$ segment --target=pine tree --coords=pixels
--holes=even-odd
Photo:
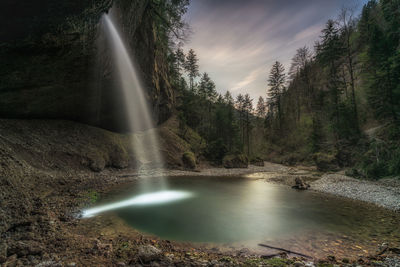
[[[197,55],[196,55],[194,50],[192,49],[190,49],[186,57],[185,68],[188,74],[190,83],[190,88],[193,92],[194,90],[194,79],[199,76],[199,68]]]
[[[203,73],[198,88],[198,92],[199,96],[211,102],[215,102],[218,95],[215,89],[216,88],[215,84],[211,79],[207,73]]]
[[[353,18],[353,14],[351,10],[343,8],[341,13],[339,17],[339,20],[341,24],[341,33],[343,40],[343,45],[345,52],[347,70],[349,74],[350,78],[351,98],[351,104],[353,111],[353,121],[354,127],[357,133],[360,131],[359,126],[358,112],[355,89],[355,65],[354,61],[355,53],[354,45],[351,41],[351,38],[354,33],[355,29],[355,21]],[[342,76],[345,78],[345,75]]]
[[[234,104],[234,100],[231,93],[229,92],[231,91],[227,91],[224,96],[224,100],[227,105],[233,106]]]
[[[309,50],[308,47],[304,46],[304,47],[297,49],[296,54],[292,59],[291,68],[290,66],[289,75],[290,79],[293,80],[296,76],[301,75],[301,72],[306,70],[306,67],[311,63],[312,59],[312,54]]]
[[[245,121],[246,135],[247,151],[247,155],[250,156],[250,140],[251,122],[251,116],[253,112],[253,106],[252,102],[253,100],[251,99],[249,94],[245,94],[243,102],[245,115]]]
[[[226,130],[224,136],[226,136],[226,141],[228,148],[229,151],[232,151],[234,145],[234,141],[237,134],[237,128],[236,128],[234,112],[235,112],[234,105],[234,100],[230,92],[228,91],[227,91],[224,96],[224,100],[226,112],[226,126],[224,127]]]
[[[185,60],[185,55],[183,50],[180,46],[176,51],[175,54],[176,64],[176,68],[177,72],[181,75],[182,74],[182,70],[184,70]]]
[[[244,121],[245,117],[245,99],[243,95],[241,94],[239,94],[236,99],[236,101],[235,106],[238,111],[239,115],[239,124],[241,140],[241,143],[244,144],[244,129],[245,125]]]
[[[325,27],[322,31],[321,41],[317,47],[317,58],[323,67],[327,68],[327,76],[326,85],[329,91],[330,99],[329,112],[332,123],[332,127],[336,143],[337,143],[340,138],[341,131],[340,130],[341,119],[340,112],[340,98],[344,85],[339,72],[342,62],[341,58],[344,54],[344,50],[343,45],[340,39],[339,30],[336,22],[332,20],[328,20]]]
[[[263,97],[261,96],[260,96],[257,104],[256,111],[257,116],[261,118],[265,118],[266,114],[266,104]]]
[[[367,90],[368,103],[374,112],[377,119],[384,119],[391,122],[399,123],[400,109],[400,52],[399,45],[400,41],[399,30],[400,26],[399,17],[400,1],[393,1],[383,0],[378,3],[375,1],[371,1],[364,7],[359,24],[360,36],[366,39],[361,40],[365,46],[363,70],[363,76],[366,81],[365,85]]]
[[[283,91],[284,93],[285,87],[285,83],[286,79],[285,70],[283,66],[280,62],[276,61],[271,70],[269,75],[268,84],[270,87],[268,95],[269,97],[269,102],[271,105],[271,110],[272,114],[276,114],[278,117],[279,125],[279,129],[281,129],[282,125],[282,117],[281,98]]]

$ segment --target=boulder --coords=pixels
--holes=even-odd
[[[155,261],[160,259],[162,255],[162,251],[159,249],[153,246],[149,245],[143,245],[145,246],[140,246],[138,252],[138,256],[142,262],[143,261],[145,263],[152,262],[150,261]]]
[[[262,158],[258,157],[254,158],[250,160],[250,164],[255,165],[253,166],[258,166],[263,167],[264,165],[264,160]]]
[[[97,158],[93,158],[89,159],[89,167],[92,171],[96,172],[100,172],[103,171],[106,165],[104,158],[98,157]]]
[[[223,165],[224,167],[229,169],[232,168],[248,168],[248,164],[249,162],[247,156],[243,154],[237,154],[233,155],[228,155],[223,158]]]
[[[302,178],[300,177],[296,177],[295,180],[295,184],[292,188],[300,190],[306,190],[310,188],[310,185],[304,182]]]
[[[190,152],[185,152],[182,156],[182,161],[184,165],[185,168],[191,169],[195,169],[196,167],[196,157],[194,153],[189,151]]]

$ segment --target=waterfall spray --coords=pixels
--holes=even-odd
[[[148,174],[146,166],[163,166],[163,158],[159,151],[160,147],[158,141],[158,137],[149,108],[148,101],[145,96],[144,89],[137,70],[127,49],[110,15],[104,14],[102,20],[103,29],[109,42],[110,46],[112,59],[117,71],[121,89],[121,93],[124,100],[128,119],[127,123],[131,132],[135,133],[132,141],[133,149],[136,159],[141,163],[141,174]]]
[[[110,16],[105,14],[102,19],[104,28],[103,29],[110,44],[112,54],[112,58],[116,67],[121,88],[121,93],[125,101],[129,130],[134,133],[134,137],[132,141],[133,149],[136,157],[142,165],[163,165],[163,158],[159,151],[158,135],[153,123],[150,111],[138,73],[136,69],[125,45]],[[141,179],[140,184],[143,194],[122,201],[84,210],[82,216],[88,218],[104,212],[131,206],[156,205],[166,204],[190,198],[193,194],[188,192],[168,190],[165,184],[165,179],[161,176],[161,183],[156,187],[152,184],[147,182],[148,179]],[[138,174],[149,176],[145,168]]]

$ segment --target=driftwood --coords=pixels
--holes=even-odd
[[[258,244],[259,246],[271,249],[273,249],[285,252],[289,254],[293,254],[307,258],[311,258],[310,259],[313,257],[300,253],[285,249],[271,246],[263,244]]]

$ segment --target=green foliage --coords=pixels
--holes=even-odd
[[[194,88],[194,79],[199,76],[199,68],[197,56],[195,53],[196,52],[192,49],[190,49],[186,57],[186,60],[184,66],[186,71],[187,71],[190,81],[190,88],[193,92]]]
[[[374,138],[367,147],[366,152],[362,153],[356,167],[357,173],[364,177],[371,179],[377,179],[388,176],[396,176],[400,177],[400,130],[398,126],[390,124],[380,129]]]
[[[400,106],[400,97],[399,84],[400,80],[399,33],[399,24],[398,20],[400,5],[400,1],[381,1],[377,4],[376,1],[370,1],[364,8],[359,25],[360,35],[365,38],[362,57],[363,61],[363,69],[362,73],[365,81],[364,85],[367,93],[368,101],[376,117],[381,120],[398,121]]]
[[[268,85],[270,86],[269,93],[269,102],[270,106],[269,110],[271,117],[277,116],[279,123],[279,128],[281,128],[282,120],[282,106],[281,99],[285,89],[285,83],[286,79],[285,70],[283,66],[280,62],[276,61],[272,67],[270,73],[268,81]]]
[[[247,168],[248,166],[249,161],[247,156],[243,154],[237,153],[236,154],[232,154],[226,155],[223,159],[223,164],[225,168]]]
[[[320,171],[328,171],[336,168],[337,164],[337,160],[335,156],[336,155],[320,152],[313,154],[313,159],[315,163],[315,164]]]
[[[158,33],[162,35],[165,42],[165,46],[167,46],[175,39],[181,40],[185,38],[187,26],[183,19],[184,14],[186,13],[189,5],[190,0],[149,0],[149,6],[154,15],[155,20],[158,28]]]
[[[256,108],[256,115],[260,118],[265,118],[266,114],[266,105],[263,97],[261,96],[260,95]]]
[[[285,161],[295,158],[307,160],[312,154],[316,164],[331,168],[336,164],[340,166],[351,166],[358,161],[359,174],[371,178],[377,178],[398,173],[398,141],[400,137],[397,132],[400,121],[400,23],[398,18],[400,14],[400,1],[380,0],[382,1],[370,1],[364,6],[360,19],[356,21],[349,10],[343,10],[338,21],[329,20],[321,34],[321,38],[316,45],[313,58],[307,48],[300,48],[293,58],[289,74],[290,80],[286,91],[275,93],[267,105],[269,109],[265,122],[271,155]],[[383,125],[391,124],[393,127],[384,127],[385,134],[368,146],[369,140],[359,130],[377,124]],[[336,160],[323,158],[321,153],[335,156]],[[277,106],[280,107],[280,116],[274,116],[278,113]],[[368,144],[359,146],[360,142]]]
[[[206,147],[201,155],[219,164],[225,156],[237,153],[245,153],[249,157],[262,154],[264,158],[274,158],[280,161],[291,164],[297,161],[313,161],[322,169],[333,169],[337,166],[351,166],[358,160],[356,171],[362,176],[378,178],[389,175],[396,175],[399,171],[398,146],[400,118],[400,49],[399,20],[400,0],[368,1],[364,7],[359,20],[353,19],[353,14],[348,10],[343,10],[338,21],[328,20],[313,53],[306,47],[298,49],[292,61],[287,84],[283,66],[278,61],[273,65],[268,80],[269,90],[267,95],[258,99],[256,110],[254,112],[250,96],[240,94],[234,99],[228,91],[225,96],[217,94],[214,83],[207,73],[203,74],[198,84],[194,83],[199,69],[196,53],[191,49],[186,56],[180,47],[172,53],[171,60],[175,75],[172,83],[180,92],[179,112],[182,129],[187,125],[199,133]],[[386,134],[370,144],[360,129],[377,124],[394,126],[385,128]],[[189,78],[189,87],[186,83],[184,76]],[[269,155],[263,155],[267,149]]]
[[[182,157],[183,165],[184,163],[185,167],[192,169],[195,169],[196,167],[196,157],[194,153],[190,151],[186,152],[185,152]]]
[[[93,204],[96,203],[99,197],[99,193],[98,192],[94,190],[91,190],[87,192],[86,197],[90,202],[91,203]]]
[[[245,137],[250,141],[250,134],[246,135],[241,134],[246,130],[250,131],[251,109],[251,100],[249,96],[243,97],[242,107],[241,111],[237,111],[234,106],[234,102],[231,95],[228,91],[224,97],[216,92],[215,84],[206,72],[204,72],[198,85],[192,89],[186,87],[181,89],[181,101],[178,107],[179,112],[180,128],[185,129],[186,125],[195,130],[206,142],[206,148],[202,153],[207,159],[216,163],[221,164],[224,156],[229,152],[238,150],[242,150],[242,146]]]
[[[207,147],[206,156],[208,159],[214,162],[221,164],[223,158],[228,151],[228,149],[221,138],[218,139],[214,141],[211,141]]]
[[[400,148],[396,148],[389,157],[388,162],[388,171],[390,175],[400,175]]]

